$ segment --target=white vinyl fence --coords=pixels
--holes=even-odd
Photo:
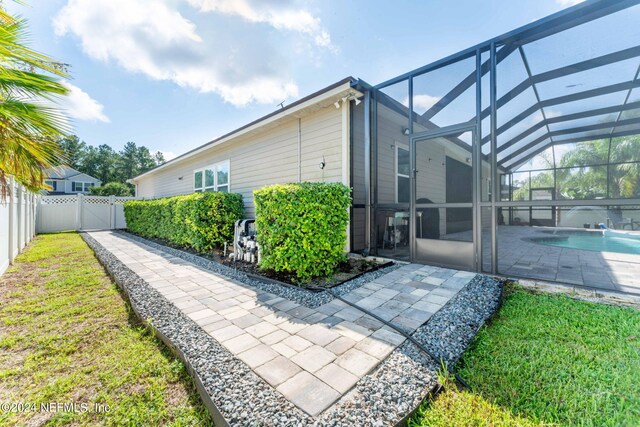
[[[0,200],[0,275],[2,275],[17,256],[31,240],[35,234],[35,230],[36,204],[37,196],[30,192],[10,178],[9,184],[10,186],[9,196],[4,200]]]
[[[50,233],[68,230],[97,230],[126,228],[123,205],[126,200],[135,200],[135,197],[94,196],[79,195],[42,196],[38,198],[37,207],[37,216],[36,229],[37,233]]]

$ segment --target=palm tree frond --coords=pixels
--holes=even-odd
[[[69,125],[63,114],[51,103],[60,97],[68,94],[68,90],[57,78],[66,76],[65,67],[48,57],[29,48],[24,42],[28,38],[26,21],[20,17],[11,16],[0,6],[0,193],[3,199],[8,195],[8,176],[12,176],[29,190],[36,191],[45,187],[43,170],[61,163],[62,157],[62,150],[56,141],[68,131]]]

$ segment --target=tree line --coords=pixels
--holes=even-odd
[[[530,189],[553,189],[555,199],[583,200],[609,198],[640,198],[640,135],[632,135],[577,143],[569,150],[554,160],[549,151],[538,154],[537,157],[545,166],[533,172],[529,181],[528,168],[522,168],[520,173],[514,170],[514,177],[520,175],[521,179],[514,179],[513,200],[529,200]]]
[[[132,190],[131,184],[126,184],[127,180],[132,178],[164,163],[165,159],[160,151],[153,153],[145,146],[137,146],[134,142],[128,141],[121,151],[116,151],[108,145],[103,144],[96,147],[88,144],[81,140],[75,135],[70,135],[59,140],[60,147],[67,165],[81,172],[99,179],[102,183],[103,188],[92,189],[92,193],[103,195],[129,195],[131,191],[126,191],[125,184]],[[107,188],[112,189],[106,192]]]

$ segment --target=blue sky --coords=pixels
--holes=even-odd
[[[9,10],[29,19],[32,47],[70,65],[72,94],[64,104],[78,137],[93,145],[108,144],[118,151],[129,140],[174,157],[274,110],[281,101],[288,103],[350,75],[375,84],[575,4],[577,0],[484,0],[480,8],[477,0],[380,1],[292,0],[30,0],[30,6],[8,4]]]

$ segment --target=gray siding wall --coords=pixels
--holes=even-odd
[[[174,164],[137,180],[137,196],[151,198],[192,193],[194,184],[194,170],[226,160],[230,160],[230,191],[242,194],[244,199],[247,217],[253,217],[255,213],[253,205],[253,190],[275,183],[297,182],[299,173],[298,152],[298,143],[299,119],[301,132],[301,177],[303,181],[324,182],[342,182],[342,128],[341,111],[332,106],[315,111],[310,115],[300,119],[294,118],[269,129],[262,128],[249,135],[243,135],[207,150],[197,155]],[[324,155],[325,169],[319,167]]]
[[[383,105],[378,104],[378,113],[377,117],[378,125],[378,151],[377,168],[378,204],[396,204],[396,152],[394,147],[399,146],[408,150],[409,144],[409,138],[402,133],[403,128],[407,128],[408,122],[407,117],[398,113]],[[421,198],[425,197],[436,203],[446,203],[446,156],[467,164],[466,159],[471,156],[471,152],[456,146],[442,138],[438,138],[426,144],[422,143],[417,146],[416,168],[419,172],[416,177],[417,197]],[[442,235],[446,234],[446,217],[441,209],[440,231]],[[490,175],[490,164],[483,160],[482,165],[484,178]],[[482,199],[487,201],[487,191],[489,186],[485,180],[482,184]],[[428,130],[414,122],[414,132],[418,133]],[[490,217],[484,215],[483,222],[490,221]]]

